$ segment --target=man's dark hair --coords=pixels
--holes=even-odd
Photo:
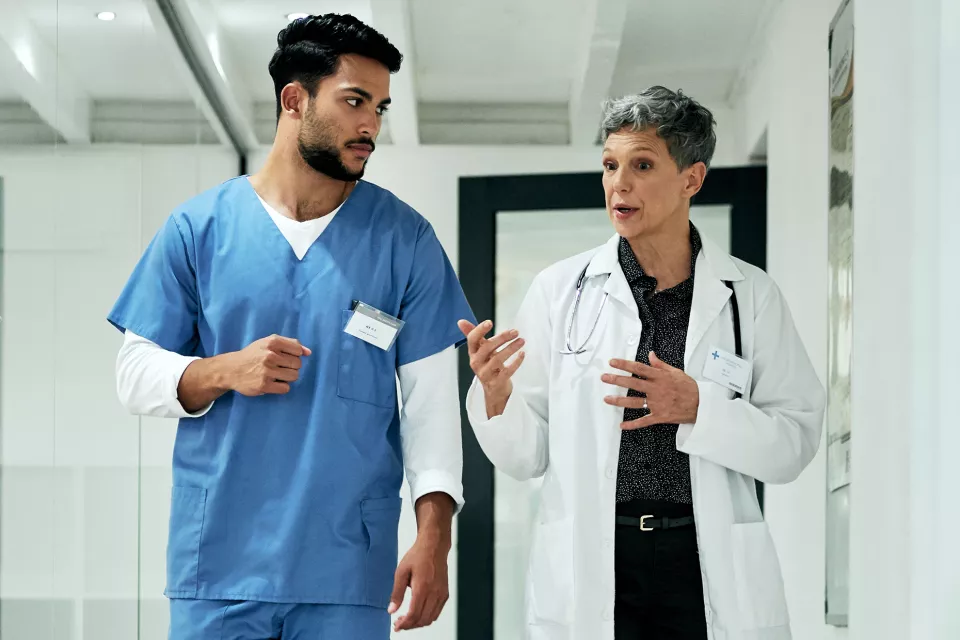
[[[400,69],[402,55],[383,35],[353,16],[330,13],[322,15],[300,18],[292,22],[277,35],[278,47],[269,64],[269,71],[274,83],[278,121],[282,111],[280,97],[282,89],[291,82],[299,81],[313,98],[316,93],[317,85],[322,79],[335,73],[341,55],[356,54],[373,59],[383,64],[393,74]]]

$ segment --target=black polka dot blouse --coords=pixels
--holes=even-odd
[[[694,266],[702,245],[698,231],[691,223],[691,273],[688,279],[669,289],[657,292],[656,279],[645,274],[626,239],[621,238],[619,249],[619,262],[630,286],[638,307],[642,328],[636,360],[649,365],[649,352],[653,350],[662,361],[681,370],[684,366],[684,352],[694,288]],[[618,466],[617,502],[622,503],[637,499],[665,501],[684,504],[692,504],[688,456],[676,449],[677,424],[662,424],[646,428],[622,432]],[[624,421],[637,419],[647,414],[649,410],[626,408],[624,412]],[[638,397],[643,394],[630,389],[628,396]]]

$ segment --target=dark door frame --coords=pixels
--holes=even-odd
[[[554,209],[605,208],[600,172],[476,177],[462,177],[459,181],[459,279],[478,320],[493,319],[495,307],[496,217],[498,211],[540,211]],[[457,640],[494,640],[494,470],[476,440],[463,409],[465,398],[473,377],[466,349],[460,349],[459,369],[464,457],[463,480],[466,504],[458,517]],[[766,269],[766,166],[711,169],[701,190],[691,203],[695,205],[731,205],[731,250],[733,255],[762,269]]]

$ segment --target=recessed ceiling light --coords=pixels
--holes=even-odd
[[[97,19],[104,21],[112,21],[116,18],[116,14],[111,11],[105,11],[97,13]]]
[[[286,16],[289,22],[291,22],[295,20],[308,17],[309,15],[308,13],[298,12],[294,12],[296,13],[291,13]]]

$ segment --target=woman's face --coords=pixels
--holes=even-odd
[[[674,225],[687,225],[689,200],[701,187],[706,171],[704,163],[696,163],[681,171],[670,155],[664,140],[658,136],[653,128],[640,131],[626,128],[608,136],[603,151],[603,184],[608,214],[618,234],[628,239],[656,234]]]

